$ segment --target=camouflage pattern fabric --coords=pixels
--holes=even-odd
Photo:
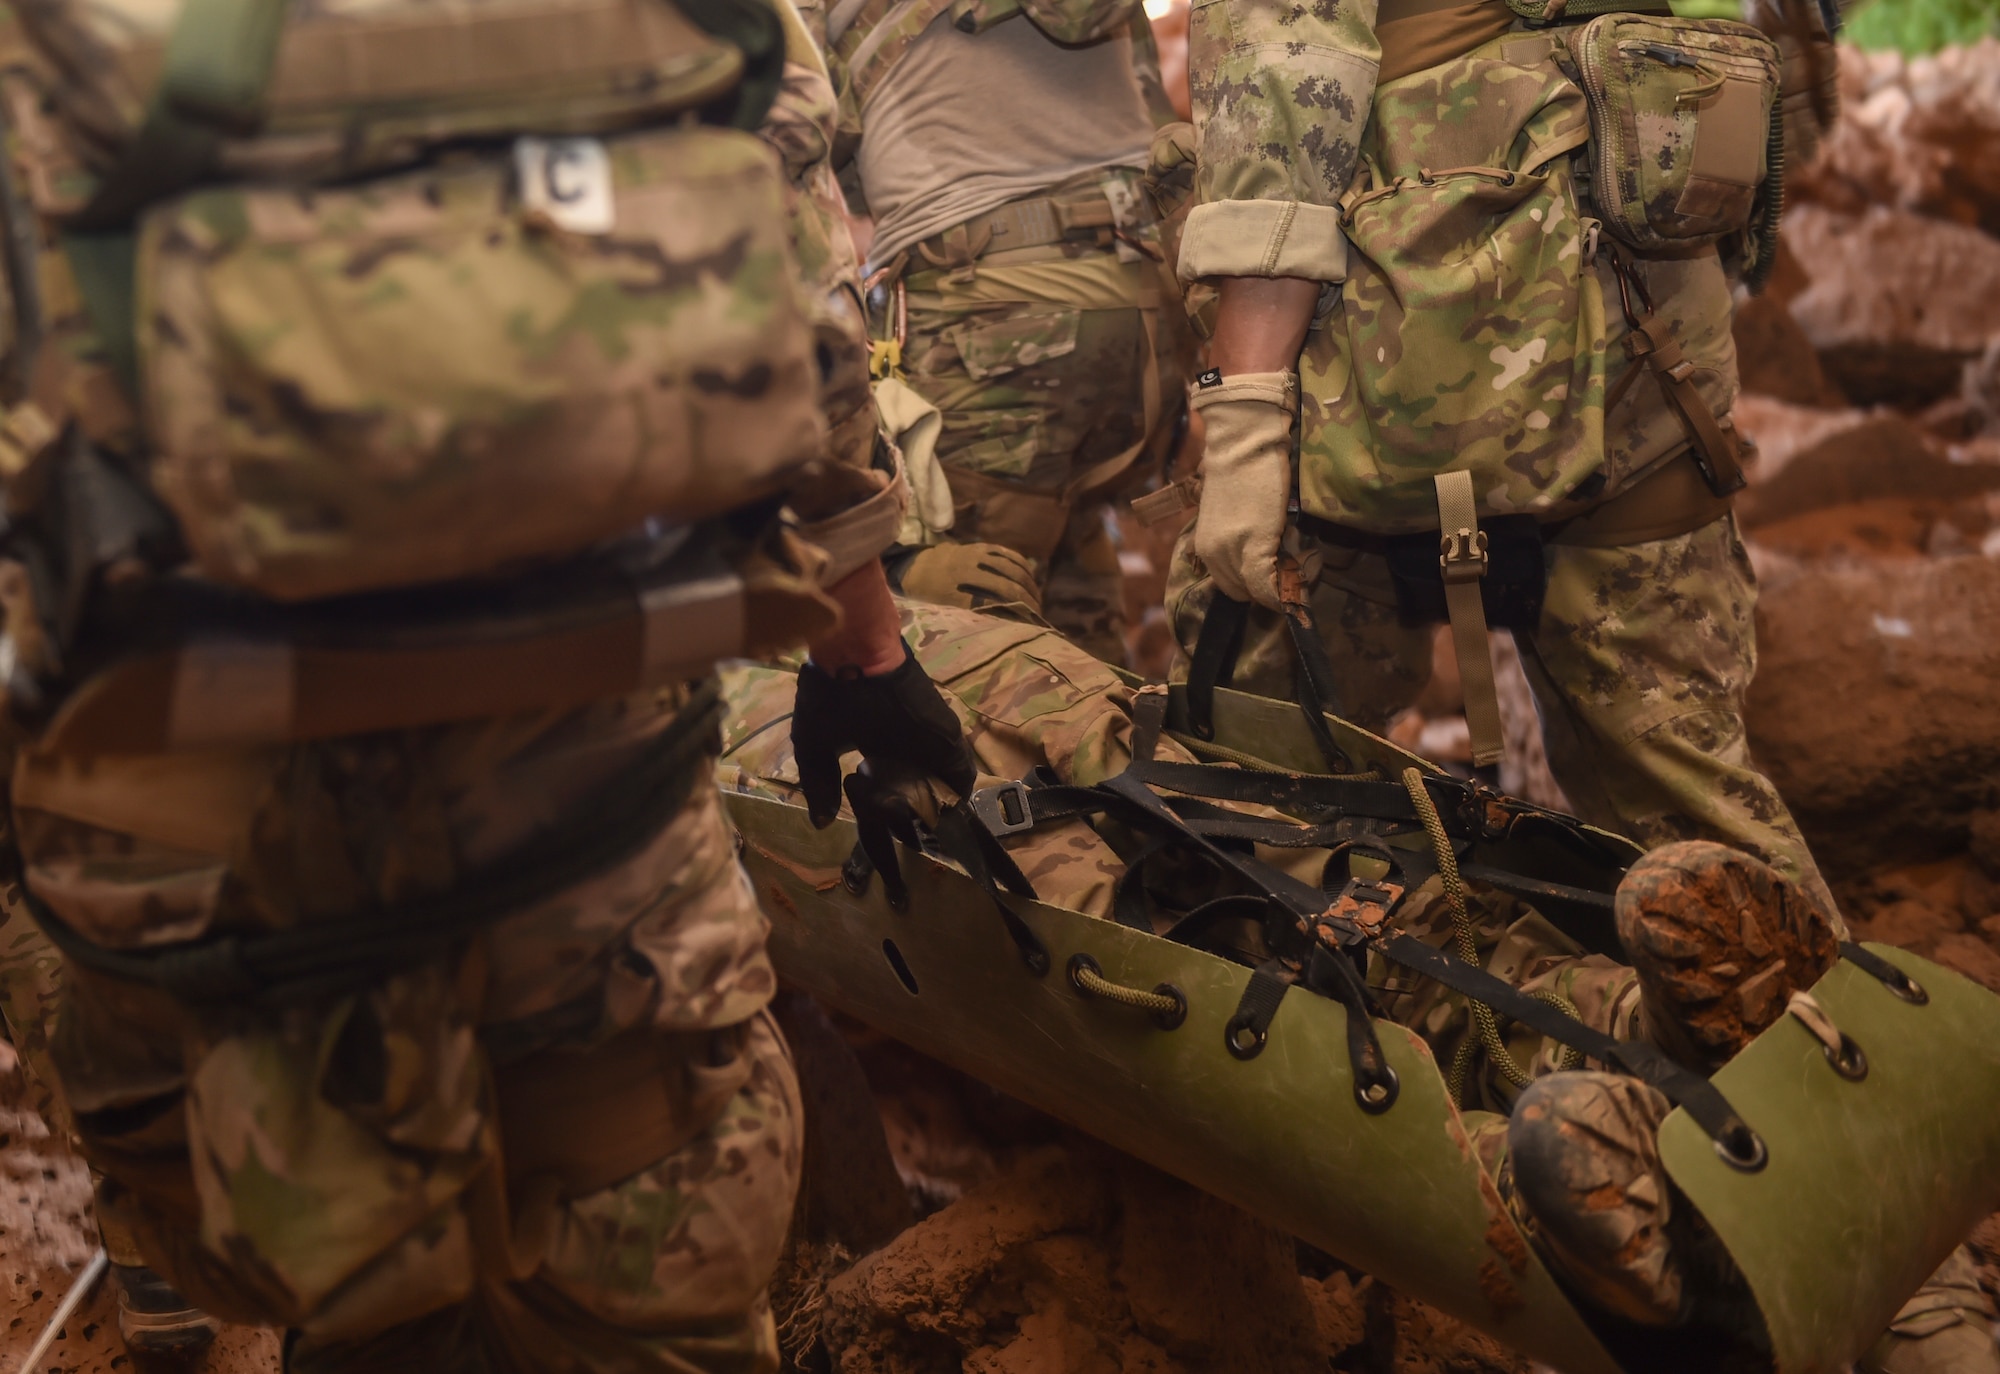
[[[861,265],[847,222],[845,199],[832,166],[838,102],[823,55],[825,17],[823,6],[795,6],[791,0],[774,0],[786,34],[787,57],[783,85],[759,133],[779,153],[786,175],[786,202],[791,241],[807,286],[807,312],[817,341],[820,366],[820,407],[827,419],[829,461],[803,477],[792,486],[791,504],[808,522],[833,515],[885,485],[887,476],[871,469],[878,424],[869,385],[867,324],[862,300]]]
[[[180,524],[203,574],[285,600],[444,579],[575,552],[652,514],[699,520],[779,492],[824,449],[812,337],[788,239],[777,159],[754,135],[697,128],[638,132],[603,145],[618,252],[516,197],[513,159],[503,156],[310,193],[252,186],[204,189],[150,212],[140,233],[136,312],[154,484]]]
[[[1051,248],[1000,253],[954,271],[926,270],[906,276],[908,329],[903,354],[907,382],[943,413],[943,430],[936,452],[953,488],[956,516],[950,540],[1004,544],[1035,562],[1042,581],[1045,616],[1074,640],[1111,663],[1125,661],[1123,587],[1104,520],[1112,491],[1142,478],[1166,436],[1165,408],[1156,406],[1149,434],[1146,396],[1178,397],[1186,372],[1185,332],[1176,309],[1163,301],[1156,271],[1149,262],[1125,263],[1105,250]],[[1142,443],[1149,447],[1103,489],[1073,493],[1070,485],[1092,467]]]
[[[1595,202],[1607,229],[1641,250],[1666,250],[1719,240],[1749,223],[1757,191],[1767,172],[1768,129],[1781,82],[1779,46],[1750,25],[1730,20],[1613,14],[1592,20],[1570,40],[1592,108],[1597,138]]]
[[[151,1261],[192,1300],[221,1316],[294,1328],[299,1368],[373,1370],[438,1360],[451,1368],[774,1369],[775,1339],[762,1291],[783,1240],[799,1167],[799,1118],[789,1059],[762,1012],[775,987],[758,912],[715,793],[698,782],[683,810],[626,861],[493,924],[463,958],[392,975],[353,996],[301,1000],[269,1014],[180,1004],[144,988],[70,967],[53,1055],[90,1157],[106,1178],[102,1205],[138,1235]],[[251,751],[75,761],[27,752],[16,769],[13,800],[30,884],[68,923],[113,947],[338,918],[356,906],[436,895],[518,845],[626,764],[671,720],[686,693],[677,690],[555,713]],[[662,1083],[716,1084],[734,1095],[664,1133],[666,1156],[611,1185],[566,1185],[617,1139],[623,1091],[575,1103],[558,1144],[501,1125],[524,1080],[558,1060],[561,1076],[587,1080],[595,1057],[653,1042]]]
[[[1089,786],[1121,771],[1129,761],[1134,689],[1110,670],[1050,630],[953,609],[904,602],[905,636],[958,715],[978,757],[983,783],[1021,777],[1037,766],[1051,767],[1062,780]],[[1471,900],[1481,961],[1489,972],[1527,990],[1562,996],[1587,1024],[1625,1039],[1637,1035],[1638,989],[1633,969],[1585,951],[1519,899],[1474,885]],[[803,803],[785,726],[792,706],[792,678],[778,669],[748,666],[729,669],[723,678],[731,709],[719,775],[724,787]],[[1109,919],[1114,885],[1125,867],[1112,845],[1086,823],[1072,819],[1005,841],[1043,900]],[[1465,998],[1380,959],[1371,960],[1370,978],[1389,1017],[1422,1033],[1441,1066],[1449,1066],[1471,1030]],[[1436,879],[1407,896],[1397,923],[1417,938],[1442,947],[1452,936]],[[1562,1047],[1508,1022],[1509,1043],[1518,1063],[1536,1076],[1556,1070]],[[1468,1109],[1504,1112],[1516,1092],[1493,1066],[1480,1064]],[[1259,847],[1258,856],[1317,884],[1324,854]],[[1189,763],[1194,757],[1170,737],[1161,737],[1156,758]],[[1268,809],[1229,802],[1228,808],[1248,815],[1277,816]]]
[[[1506,35],[1452,61],[1374,88],[1375,39],[1360,15],[1339,7],[1322,14],[1248,0],[1214,0],[1192,16],[1194,100],[1201,161],[1179,261],[1180,277],[1293,276],[1329,282],[1301,358],[1300,509],[1338,523],[1381,532],[1437,527],[1433,476],[1443,470],[1471,470],[1483,511],[1565,516],[1620,493],[1688,440],[1654,380],[1628,376],[1626,299],[1643,316],[1646,297],[1694,366],[1692,383],[1717,416],[1727,415],[1736,391],[1728,282],[1713,251],[1628,263],[1637,285],[1623,292],[1579,173],[1590,131],[1584,93],[1563,71],[1564,31]]]
[[[1547,544],[1548,584],[1540,623],[1533,634],[1515,636],[1542,720],[1550,768],[1582,819],[1654,847],[1681,839],[1708,838],[1749,851],[1801,885],[1838,922],[1836,905],[1787,807],[1749,756],[1744,720],[1747,688],[1755,670],[1755,577],[1732,517],[1686,535],[1609,550]],[[1401,626],[1383,557],[1319,543],[1301,534],[1300,552],[1323,567],[1311,595],[1311,615],[1332,656],[1342,714],[1375,731],[1413,702],[1430,675],[1431,631]],[[1293,696],[1292,651],[1280,617],[1253,607],[1234,686],[1280,699]],[[1213,591],[1184,534],[1170,567],[1167,610],[1181,649],[1171,673],[1183,678]]]

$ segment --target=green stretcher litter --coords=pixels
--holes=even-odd
[[[1094,915],[994,892],[953,861],[900,848],[908,906],[895,910],[878,880],[856,893],[844,878],[858,835],[847,818],[816,832],[792,789],[738,772],[726,801],[744,839],[743,859],[772,920],[771,952],[781,975],[831,1006],[1269,1221],[1567,1374],[1610,1374],[1658,1367],[1658,1354],[1622,1340],[1570,1298],[1537,1258],[1476,1159],[1440,1069],[1418,1034],[1390,1021],[1371,1022],[1396,1088],[1385,1110],[1357,1096],[1347,1009],[1299,986],[1278,1003],[1259,1053],[1243,1058],[1225,1042],[1253,971],[1234,961]],[[1711,1080],[1761,1141],[1764,1158],[1751,1172],[1731,1162],[1687,1109],[1676,1109],[1659,1137],[1669,1172],[1730,1248],[1763,1311],[1778,1374],[1834,1374],[1863,1352],[1952,1248],[2000,1202],[2000,997],[1902,950],[1870,945],[1839,962],[1811,993],[1856,1053],[1836,1056],[1792,1016],[1783,1017]],[[1200,752],[1304,772],[1320,769],[1321,749],[1293,706],[1221,689],[1207,746],[1188,735],[1187,701],[1176,687],[1165,712],[1166,733]],[[1518,827],[1515,836],[1469,843],[1467,863],[1607,891],[1618,869],[1597,872],[1551,827]],[[1355,764],[1392,777],[1419,760],[1330,716],[1332,736]],[[760,734],[772,730],[769,669],[741,668],[724,677],[731,703],[757,693]],[[1039,976],[993,907],[1001,900],[1048,955]],[[1638,851],[1603,832],[1588,832],[1606,855]]]

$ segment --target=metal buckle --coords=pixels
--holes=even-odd
[[[1030,831],[1035,826],[1028,788],[1021,781],[1008,781],[975,791],[969,799],[971,810],[992,835],[999,837]]]
[[[1445,582],[1454,583],[1480,580],[1485,574],[1488,561],[1488,537],[1486,531],[1461,528],[1456,531],[1443,533],[1440,542],[1440,565]]]

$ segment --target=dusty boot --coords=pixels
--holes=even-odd
[[[1682,1066],[1705,1075],[1719,1068],[1783,1014],[1792,992],[1811,988],[1838,958],[1838,941],[1827,919],[1798,886],[1750,854],[1705,840],[1674,843],[1644,855],[1627,873],[1616,893],[1616,922],[1628,959],[1639,974],[1646,1036]]]
[[[205,1349],[220,1331],[218,1320],[194,1306],[155,1271],[144,1266],[113,1264],[112,1271],[119,1292],[118,1321],[120,1332],[130,1350],[142,1355],[195,1356]]]
[[[1687,1265],[1676,1252],[1675,1197],[1655,1144],[1658,1128],[1673,1108],[1663,1094],[1638,1080],[1608,1073],[1570,1072],[1545,1076],[1525,1089],[1515,1104],[1507,1133],[1508,1159],[1503,1188],[1547,1262],[1594,1304],[1645,1327],[1679,1325],[1689,1312]]]
[[[1996,1347],[1993,1309],[1979,1282],[1978,1271],[1969,1251],[1962,1245],[1904,1306],[1881,1339],[1856,1366],[1858,1374],[2000,1374],[2000,1347]]]

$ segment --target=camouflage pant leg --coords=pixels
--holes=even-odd
[[[0,899],[0,1015],[9,1037],[30,1072],[30,1105],[59,1134],[70,1130],[68,1111],[54,1085],[57,1081],[49,1060],[48,1035],[53,1023],[60,981],[60,957],[11,891]]]
[[[193,1300],[224,1317],[297,1328],[305,1348],[338,1351],[418,1320],[455,1332],[468,1361],[446,1367],[661,1371],[772,1368],[776,1359],[761,1291],[781,1246],[798,1173],[798,1121],[790,1070],[774,1034],[756,1021],[775,984],[762,948],[764,927],[717,796],[702,776],[680,811],[626,860],[511,914],[483,936],[476,957],[389,976],[353,995],[302,997],[270,1009],[197,1008],[71,967],[53,1055],[92,1158],[106,1173],[108,1210],[133,1222],[150,1258]],[[135,773],[130,786],[75,792],[15,780],[31,883],[65,919],[107,944],[133,929],[197,930],[223,912],[238,923],[338,901],[348,911],[422,878],[417,893],[451,889],[452,872],[512,850],[569,798],[589,793],[672,717],[672,710],[628,702],[571,715],[336,741],[214,762],[200,755],[164,767],[241,773],[245,786]],[[616,1186],[562,1202],[531,1175],[498,1186],[509,1078],[488,1060],[499,1042],[510,1066],[558,1050],[583,1070],[620,1042],[652,1053],[661,1093],[680,1113],[639,1133],[666,1155]],[[720,1107],[687,1086],[712,1080],[714,1028],[740,1027],[742,1087]],[[614,1135],[582,1110],[567,1116],[584,1159]]]
[[[1469,889],[1467,903],[1480,965],[1496,978],[1527,993],[1560,1000],[1583,1024],[1619,1040],[1639,1037],[1639,991],[1635,970],[1610,958],[1588,952],[1520,899],[1490,888]],[[1369,978],[1388,1018],[1421,1034],[1448,1080],[1463,1077],[1462,1109],[1506,1114],[1520,1089],[1487,1057],[1473,1026],[1468,998],[1380,956],[1371,957]],[[1440,880],[1435,878],[1406,897],[1396,919],[1399,930],[1438,948],[1453,948],[1453,932]],[[1532,1079],[1575,1064],[1563,1045],[1503,1017],[1498,1024],[1514,1067]]]
[[[1116,547],[1106,526],[1107,507],[1103,502],[1081,503],[1072,511],[1064,539],[1051,557],[1043,587],[1043,617],[1069,640],[1105,662],[1126,664],[1124,581]]]
[[[1755,669],[1755,578],[1732,517],[1686,535],[1611,550],[1550,545],[1549,578],[1542,619],[1534,636],[1516,636],[1540,710],[1551,771],[1585,821],[1624,833],[1650,847],[1690,838],[1711,839],[1745,849],[1800,883],[1838,920],[1837,908],[1786,805],[1750,757],[1744,718],[1746,694]]]
[[[1385,558],[1300,537],[1301,554],[1319,561],[1321,572],[1310,597],[1313,619],[1330,651],[1337,687],[1336,713],[1364,729],[1380,733],[1396,715],[1413,704],[1431,676],[1432,630],[1401,625]],[[1293,699],[1295,654],[1282,616],[1253,606],[1232,682],[1237,689],[1280,699]],[[1190,522],[1175,545],[1166,593],[1167,614],[1179,648],[1168,676],[1183,681],[1215,588],[1193,555],[1194,524]]]
[[[744,1053],[750,1062],[750,1077],[707,1128],[679,1150],[622,1183],[544,1211],[522,1208],[513,1221],[517,1244],[525,1231],[544,1238],[538,1271],[526,1281],[482,1285],[471,1301],[358,1341],[295,1341],[286,1365],[295,1374],[431,1374],[462,1369],[472,1374],[517,1370],[651,1371],[660,1374],[765,1374],[779,1366],[776,1331],[765,1289],[790,1217],[800,1163],[802,1111],[792,1061],[772,1017],[765,1011],[750,1022]]]
[[[954,482],[958,507],[952,540],[1002,542],[1036,563],[1052,605],[1051,621],[1102,656],[1123,662],[1124,606],[1114,551],[1102,529],[1102,499],[1064,511],[1055,497],[1070,481],[1147,437],[1145,397],[1149,359],[1158,395],[1170,406],[1180,389],[1171,358],[1156,356],[1147,339],[1167,332],[1159,308],[1083,309],[1047,301],[1001,301],[934,309],[911,302],[904,358],[910,385],[942,411],[943,427],[937,452],[948,476],[970,475]],[[1148,461],[1143,452],[1131,472]]]

